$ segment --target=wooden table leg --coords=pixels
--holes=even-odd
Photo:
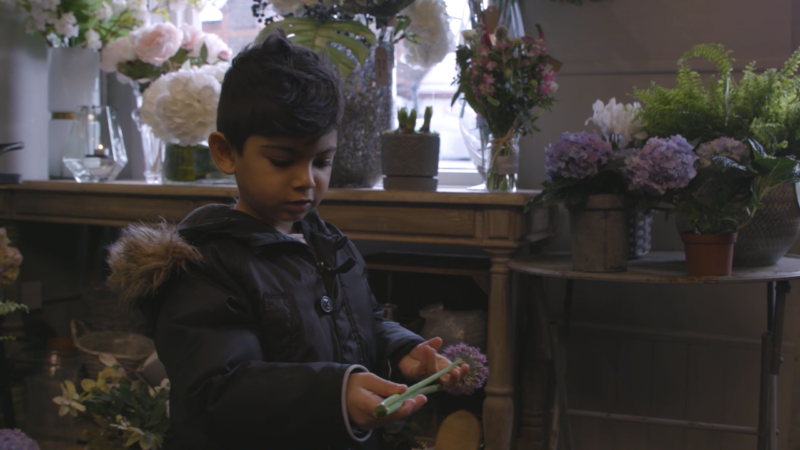
[[[492,253],[491,288],[489,300],[488,333],[488,347],[489,378],[485,390],[487,395],[483,407],[483,422],[486,450],[509,450],[511,446],[515,415],[513,380],[512,335],[513,321],[511,315],[510,271],[508,265],[512,253],[507,250],[486,249]]]

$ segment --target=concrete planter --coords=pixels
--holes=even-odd
[[[436,177],[438,173],[440,139],[438,135],[430,134],[403,134],[387,133],[382,136],[381,154],[383,175],[385,175],[384,184],[384,190],[422,190],[435,191],[438,184]]]

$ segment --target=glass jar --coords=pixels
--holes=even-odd
[[[520,133],[515,133],[503,137],[497,138],[490,134],[489,137],[488,149],[484,151],[485,156],[484,161],[484,169],[486,184],[486,189],[490,192],[516,192],[519,162],[519,147]]]
[[[48,340],[48,350],[33,353],[28,356],[28,360],[35,366],[35,373],[26,379],[27,395],[26,427],[25,432],[34,439],[40,442],[57,443],[69,443],[74,444],[81,435],[81,428],[75,424],[75,420],[71,415],[59,416],[59,406],[53,402],[54,397],[62,396],[61,384],[70,379],[80,391],[78,378],[81,361],[78,354],[74,348],[63,344],[64,339]]]
[[[128,162],[121,128],[117,120],[115,109],[105,106],[83,106],[74,118],[64,154],[63,161],[77,182],[108,182],[113,181]]]

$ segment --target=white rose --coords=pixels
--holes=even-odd
[[[102,48],[102,44],[99,33],[92,29],[90,29],[85,33],[86,40],[84,45],[85,47],[93,50],[98,51]]]
[[[445,3],[441,0],[417,0],[400,13],[408,16],[411,22],[410,26],[406,29],[406,33],[417,36],[418,45],[407,39],[403,43],[406,52],[406,61],[412,65],[424,67],[430,67],[442,61],[453,48],[454,37],[450,27]]]
[[[112,6],[108,3],[102,2],[100,7],[91,14],[101,22],[104,23],[108,21],[114,14]]]
[[[199,53],[205,34],[201,29],[184,23],[182,27],[183,37],[181,46],[188,51],[190,55],[194,56],[199,55]]]
[[[167,22],[144,27],[135,30],[130,34],[130,38],[134,51],[140,60],[156,66],[160,66],[168,59],[176,54],[180,47],[183,39],[182,32],[176,26],[171,23]]]
[[[470,41],[476,38],[478,33],[474,30],[463,30],[461,33],[464,40],[465,41]]]
[[[202,44],[205,44],[208,54],[207,63],[213,64],[221,60],[230,61],[232,57],[232,50],[218,35],[210,33],[204,36],[201,46],[202,49]],[[199,56],[200,48],[198,47],[197,54],[192,56]]]
[[[135,60],[136,59],[136,55],[133,49],[133,45],[128,37],[121,37],[106,45],[102,50],[100,67],[103,72],[108,73],[116,72],[119,64],[123,62]]]

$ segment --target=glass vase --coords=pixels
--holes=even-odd
[[[482,147],[483,169],[484,167],[486,189],[490,192],[515,192],[517,184],[520,134],[516,133],[511,134],[498,138],[489,133],[486,138],[487,142]]]
[[[141,121],[140,112],[143,100],[142,91],[138,83],[134,87],[133,91],[135,96],[136,108],[131,112],[131,116],[138,129],[140,136],[143,154],[143,158],[145,169],[143,173],[145,180],[148,184],[162,184],[164,153],[164,145],[163,141],[155,136],[151,127]]]
[[[105,106],[84,106],[78,112],[74,118],[63,158],[64,163],[78,183],[91,182],[108,182],[113,181],[128,162],[121,128],[116,117],[116,113],[112,108]]]
[[[163,178],[165,182],[176,184],[184,183],[201,184],[233,184],[235,180],[233,175],[227,175],[220,171],[213,160],[208,146],[204,143],[189,146],[167,143],[164,148]]]

